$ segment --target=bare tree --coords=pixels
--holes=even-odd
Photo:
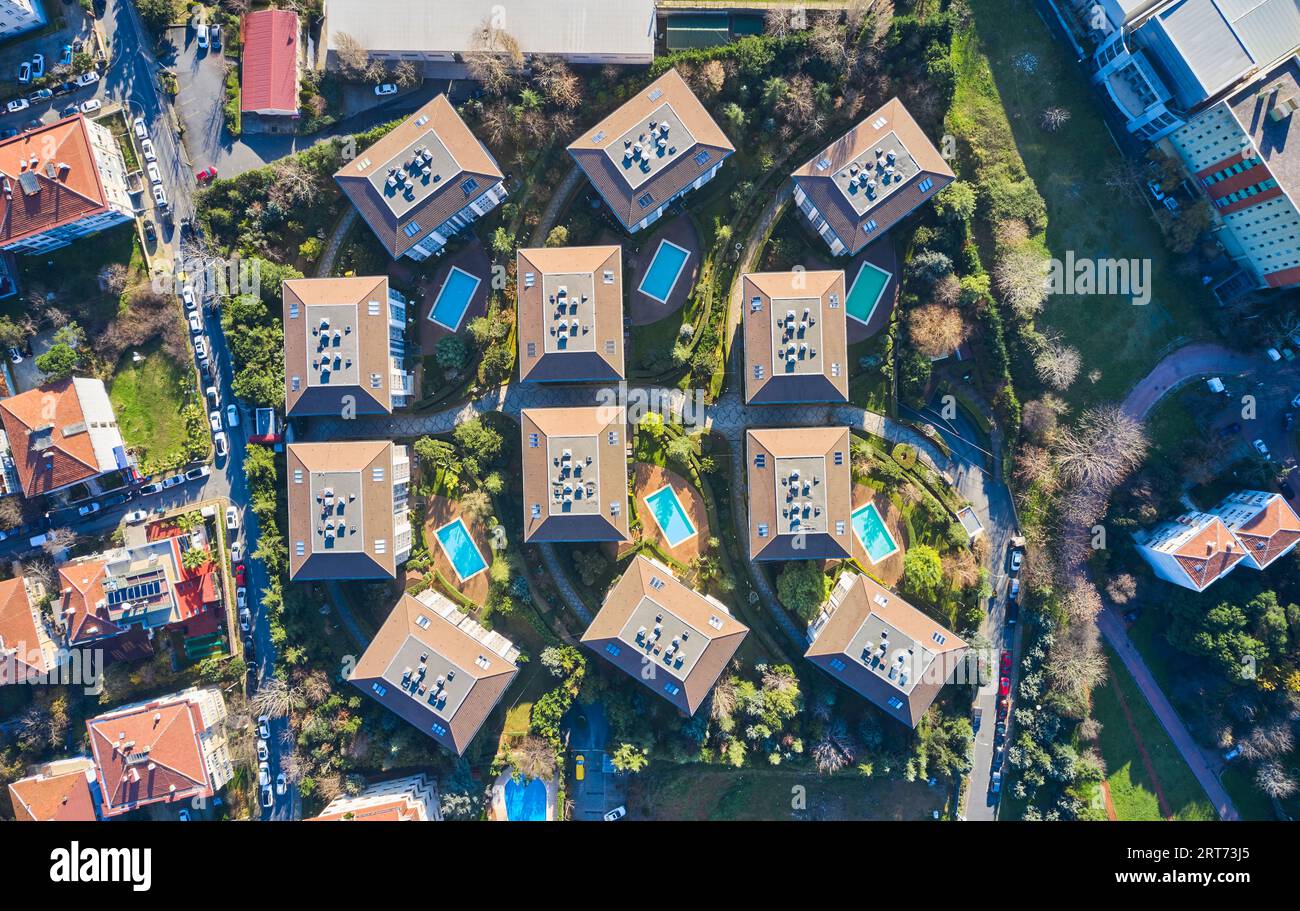
[[[272,169],[273,180],[268,192],[268,200],[285,210],[291,209],[315,196],[318,190],[315,174],[295,157],[286,157],[276,162]]]
[[[722,61],[710,60],[703,64],[699,69],[699,93],[706,98],[714,97],[719,94],[726,84],[727,76],[727,68]]]
[[[1090,624],[1070,625],[1067,635],[1058,637],[1051,650],[1049,661],[1045,665],[1054,692],[1064,696],[1067,700],[1077,706],[1087,707],[1093,687],[1107,679],[1107,660],[1098,647],[1096,625]]]
[[[512,134],[515,128],[515,123],[506,104],[501,102],[484,106],[479,122],[484,135],[490,144],[499,146]]]
[[[411,89],[420,85],[423,80],[420,70],[411,60],[401,60],[393,67],[393,75],[394,81],[401,89]]]
[[[582,98],[581,82],[561,57],[548,56],[536,60],[534,64],[534,77],[549,103],[564,110],[573,110],[581,104]]]
[[[1032,439],[1041,444],[1050,443],[1054,437],[1058,426],[1059,417],[1065,410],[1065,404],[1054,395],[1048,394],[1025,403],[1022,409],[1021,428]]]
[[[284,680],[280,678],[272,677],[259,686],[258,690],[250,702],[250,707],[256,714],[276,718],[287,716],[293,708],[301,704],[301,695]]]
[[[11,495],[0,498],[0,529],[8,531],[22,524],[23,520],[23,511],[19,496]]]
[[[126,266],[121,263],[110,263],[101,268],[97,277],[100,288],[110,295],[119,295],[126,289],[128,274]]]
[[[1294,737],[1288,720],[1282,719],[1276,721],[1255,726],[1248,735],[1238,741],[1242,754],[1247,760],[1254,761],[1279,758],[1290,752],[1294,745]]]
[[[49,530],[42,547],[46,554],[53,557],[72,547],[78,539],[77,535],[72,529],[65,527]]]
[[[912,344],[921,354],[934,358],[948,356],[966,339],[967,329],[960,312],[956,308],[933,304],[927,304],[910,310],[907,318],[909,334]]]
[[[1128,573],[1122,573],[1109,579],[1106,586],[1107,596],[1118,605],[1123,605],[1129,602],[1136,594],[1137,583],[1135,577]]]
[[[1046,448],[1025,444],[1016,455],[1014,474],[1017,481],[1026,485],[1036,486],[1045,493],[1050,494],[1055,492],[1059,485],[1054,462],[1051,454]]]
[[[1256,773],[1255,781],[1260,790],[1270,797],[1276,799],[1285,799],[1295,793],[1297,789],[1297,784],[1295,779],[1280,762],[1272,761],[1261,765]]]
[[[346,79],[356,81],[364,80],[367,76],[371,63],[369,51],[353,36],[345,32],[336,32],[334,36],[335,52],[341,75]]]
[[[1071,114],[1067,109],[1059,107],[1049,107],[1044,110],[1040,117],[1040,125],[1045,131],[1053,133],[1057,131],[1070,120]]]
[[[1107,188],[1126,193],[1131,193],[1141,188],[1145,180],[1145,171],[1141,164],[1128,156],[1122,156],[1113,163],[1104,173],[1103,182]]]
[[[1063,600],[1063,605],[1072,624],[1091,624],[1102,610],[1103,606],[1100,595],[1094,585],[1085,579],[1077,577],[1066,591]]]
[[[1080,352],[1075,348],[1065,344],[1056,338],[1049,338],[1044,340],[1035,356],[1035,369],[1040,379],[1057,390],[1063,391],[1069,388],[1076,380],[1081,366]]]
[[[997,287],[1003,299],[1021,319],[1030,320],[1041,310],[1047,296],[1050,261],[1046,254],[1038,248],[1029,244],[1019,244],[1006,250],[995,263],[994,276]]]
[[[472,79],[481,82],[488,93],[500,96],[506,93],[513,83],[517,72],[523,67],[524,57],[519,44],[508,32],[494,24],[489,16],[475,32],[471,38],[471,50],[465,54],[465,61]]]
[[[1076,428],[1067,429],[1060,434],[1057,450],[1058,465],[1067,481],[1089,486],[1102,491],[1108,496],[1111,488],[1140,463],[1145,455],[1148,444],[1143,426],[1116,405],[1094,407],[1085,412]]]
[[[533,735],[529,735],[522,738],[510,753],[510,760],[516,771],[525,778],[547,780],[553,778],[556,770],[556,761],[554,748],[545,738]]]

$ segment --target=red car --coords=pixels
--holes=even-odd
[[[239,563],[234,566],[234,575],[237,587],[245,587],[246,583],[246,569],[244,563]]]
[[[1009,694],[1011,683],[1009,677],[1004,676],[1000,678],[999,693],[1000,696],[1005,696]]]
[[[1009,675],[1012,668],[1012,657],[1010,651],[1004,650],[1001,654],[1001,670],[1003,674]]]
[[[216,179],[218,172],[214,165],[196,172],[196,180],[201,183]]]

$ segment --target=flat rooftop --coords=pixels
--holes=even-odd
[[[882,681],[905,693],[909,693],[923,677],[935,658],[934,653],[899,629],[873,610],[867,617],[846,648],[845,653],[863,667],[879,676]]]
[[[617,141],[609,144],[604,150],[630,187],[636,189],[673,163],[685,150],[689,150],[696,144],[694,138],[670,103],[665,102],[624,132]]]
[[[787,297],[773,297],[771,309],[772,355],[772,376],[822,374],[825,369],[824,362],[822,310],[820,297],[814,296]]]
[[[896,132],[891,131],[873,143],[853,160],[836,171],[832,179],[846,201],[859,217],[864,215],[872,208],[882,202],[920,171],[920,167]],[[829,158],[821,158],[813,167],[818,167],[825,161],[827,170],[831,166]]]
[[[547,454],[550,467],[548,510],[549,515],[593,515],[601,513],[599,449],[599,438],[594,436],[547,437]]]
[[[619,638],[631,648],[635,649],[652,662],[657,673],[663,672],[683,682],[690,674],[710,641],[709,637],[654,600],[652,596],[646,595],[640,599],[620,631]]]
[[[476,681],[476,675],[413,636],[408,636],[395,652],[382,674],[383,679],[402,690],[411,698],[423,703],[430,713],[449,723],[468,696]]]
[[[544,336],[543,340],[545,352],[594,352],[596,348],[596,302],[595,281],[593,273],[569,272],[565,273],[547,273],[542,276]]]
[[[465,170],[431,127],[409,143],[395,156],[369,172],[366,178],[396,218],[401,219],[434,192],[442,188],[443,181],[456,178]],[[466,205],[477,196],[478,182],[474,177],[467,177],[462,183],[472,180],[473,184],[467,191],[463,189]]]
[[[819,533],[828,531],[826,460],[824,456],[804,456],[800,457],[780,457],[775,460],[775,475],[778,480],[775,487],[777,523],[777,533],[785,535]]]
[[[364,521],[363,494],[360,473],[355,471],[311,471],[309,475],[311,506],[314,512],[310,535],[310,553],[338,552],[354,553],[364,550]]]

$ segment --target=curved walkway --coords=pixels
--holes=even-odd
[[[1178,349],[1164,357],[1125,397],[1122,407],[1125,413],[1137,419],[1145,419],[1163,396],[1200,377],[1215,374],[1238,375],[1259,368],[1264,362],[1262,358],[1244,354],[1213,343],[1193,343]]]
[[[342,243],[355,222],[357,217],[357,209],[349,205],[345,212],[336,224],[327,242],[326,248],[322,254],[315,271],[315,277],[320,278],[329,277]]]

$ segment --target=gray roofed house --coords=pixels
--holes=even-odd
[[[391,131],[340,168],[333,177],[393,259],[406,256],[418,261],[439,253],[450,237],[464,230],[496,206],[507,196],[502,172],[487,148],[472,133],[444,95],[438,95]]]
[[[694,715],[749,632],[747,627],[732,617],[725,605],[713,598],[699,593],[679,581],[665,565],[638,554],[608,593],[602,606],[581,640],[597,654],[677,707],[685,715]]]
[[[457,755],[462,754],[516,676],[519,650],[500,634],[486,629],[459,610],[443,595],[428,589],[418,595],[403,594],[347,679],[358,689]]]
[[[804,656],[839,682],[859,693],[892,717],[913,728],[963,662],[968,651],[968,644],[868,576],[846,570],[840,577],[821,613],[808,630],[809,647]]]
[[[620,222],[630,232],[637,232],[660,218],[673,201],[713,179],[725,159],[735,151],[732,144],[674,68],[651,83],[568,146],[568,150]]]

